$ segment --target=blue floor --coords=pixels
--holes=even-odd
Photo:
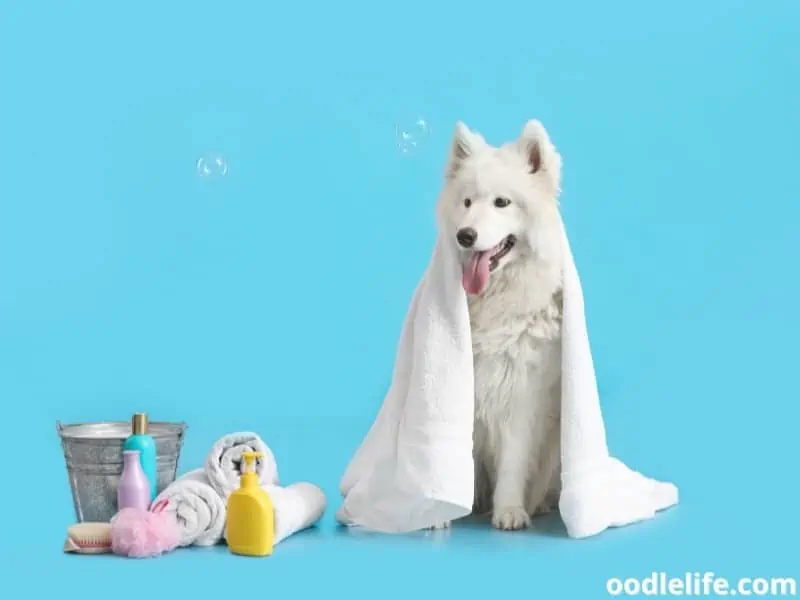
[[[180,550],[158,559],[143,561],[59,554],[65,527],[72,518],[70,500],[52,431],[41,437],[48,481],[43,487],[51,496],[32,495],[24,504],[24,517],[19,507],[8,525],[13,533],[30,530],[35,536],[18,538],[7,560],[13,577],[29,576],[27,589],[53,590],[65,581],[112,590],[121,597],[137,597],[143,584],[152,590],[221,596],[248,589],[250,583],[262,594],[294,594],[300,598],[345,593],[357,598],[387,597],[435,598],[458,594],[470,597],[521,592],[529,585],[547,598],[603,598],[608,577],[644,577],[656,571],[682,577],[684,573],[712,571],[730,579],[747,576],[797,576],[797,480],[775,461],[761,459],[770,451],[796,449],[796,441],[761,441],[762,447],[754,452],[749,446],[702,439],[714,436],[710,411],[700,411],[681,429],[681,419],[659,414],[659,423],[647,418],[645,410],[633,408],[625,419],[614,409],[609,416],[615,447],[635,464],[645,466],[654,474],[675,479],[682,487],[681,504],[650,521],[583,540],[568,540],[558,517],[540,517],[532,530],[515,533],[494,532],[485,522],[457,523],[451,531],[388,537],[339,528],[332,517],[338,501],[335,479],[363,428],[344,418],[282,420],[262,428],[276,455],[284,482],[307,479],[323,485],[331,504],[321,525],[282,542],[270,559],[246,559],[230,555],[225,547]],[[188,429],[182,462],[185,468],[200,465],[207,444],[220,428],[197,417],[198,426]],[[636,389],[609,395],[618,406],[639,396]],[[231,432],[246,421],[232,417],[218,427]],[[736,427],[742,417],[730,417],[715,426]],[[638,423],[638,433],[626,433],[623,424]],[[765,418],[753,418],[755,430],[767,425]],[[650,394],[649,398],[666,399],[669,394]],[[38,431],[28,443],[39,443]],[[780,426],[771,437],[780,438]],[[674,427],[678,435],[664,433]],[[68,590],[65,597],[79,597]],[[745,425],[738,425],[746,438]]]
[[[0,22],[0,404],[9,487],[0,494],[4,536],[0,557],[6,588],[70,598],[96,594],[299,597],[404,598],[497,597],[513,593],[538,598],[604,598],[608,578],[712,571],[725,578],[798,576],[800,415],[795,377],[798,352],[798,165],[800,161],[800,4],[792,0],[676,2],[407,2],[390,6],[352,0],[314,5],[141,0],[136,3],[1,3]],[[334,523],[339,476],[370,424],[389,382],[399,328],[434,239],[433,209],[452,127],[461,118],[495,144],[510,139],[533,117],[542,119],[564,158],[563,210],[586,293],[588,318],[611,449],[634,468],[680,485],[681,504],[651,521],[581,541],[566,539],[557,517],[537,520],[532,531],[502,534],[477,521],[457,525],[448,533],[387,537],[342,531]],[[234,558],[223,548],[183,550],[151,561],[63,555],[60,550],[74,515],[54,422],[124,419],[143,409],[154,419],[189,423],[180,470],[198,467],[211,443],[224,432],[257,430],[275,451],[284,483],[306,479],[324,487],[331,505],[318,527],[288,539],[265,561]]]

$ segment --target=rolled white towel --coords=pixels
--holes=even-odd
[[[263,458],[256,460],[256,472],[262,485],[275,485],[279,484],[277,466],[273,454],[269,448],[257,434],[250,432],[239,432],[225,435],[214,444],[206,458],[205,471],[209,483],[225,500],[235,489],[239,488],[243,464],[242,453],[247,452],[258,452],[263,453]]]
[[[273,506],[274,522],[274,543],[277,544],[293,534],[310,527],[319,521],[326,507],[326,498],[321,489],[310,483],[300,482],[284,487],[269,485],[262,486],[269,496]]]
[[[254,451],[263,453],[264,457],[258,460],[256,469],[263,489],[269,494],[273,506],[275,523],[275,544],[279,543],[294,533],[307,528],[319,521],[326,507],[326,499],[322,490],[313,484],[301,482],[284,487],[278,486],[278,471],[272,452],[257,434],[246,432],[225,435],[215,443],[208,455],[204,467],[187,473],[168,486],[154,501],[168,500],[165,511],[174,515],[181,533],[180,546],[192,545],[209,546],[224,540],[228,499],[231,493],[240,487],[242,452]]]
[[[321,489],[311,483],[299,482],[283,487],[270,485],[262,486],[268,493],[273,505],[275,524],[275,545],[296,532],[310,527],[320,520],[326,507],[326,498]]]
[[[162,491],[155,500],[154,504],[162,500],[168,501],[164,511],[174,515],[180,531],[180,546],[187,546],[191,545],[208,546],[218,543],[222,538],[224,532],[226,516],[226,503],[210,485],[203,469],[197,469],[182,476]]]

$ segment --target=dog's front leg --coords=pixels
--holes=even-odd
[[[492,524],[499,530],[519,530],[529,526],[531,519],[525,508],[525,494],[530,473],[531,447],[531,434],[528,423],[523,419],[509,421],[501,428],[496,458],[496,480],[493,498]]]
[[[558,421],[545,434],[544,442],[538,467],[533,474],[527,501],[527,510],[529,514],[534,515],[548,514],[553,509],[557,507],[560,493],[560,474],[559,470],[560,458],[560,427]]]

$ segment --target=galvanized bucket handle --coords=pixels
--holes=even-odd
[[[180,427],[179,437],[183,436],[188,428],[186,421],[182,421],[177,423]],[[61,435],[64,429],[62,424],[58,419],[56,422],[57,434]]]

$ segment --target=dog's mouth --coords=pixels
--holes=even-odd
[[[466,292],[471,295],[476,295],[481,293],[489,280],[490,272],[496,269],[502,259],[509,253],[516,243],[517,238],[513,234],[507,236],[498,244],[489,250],[473,252],[463,266],[463,276],[462,283]]]

